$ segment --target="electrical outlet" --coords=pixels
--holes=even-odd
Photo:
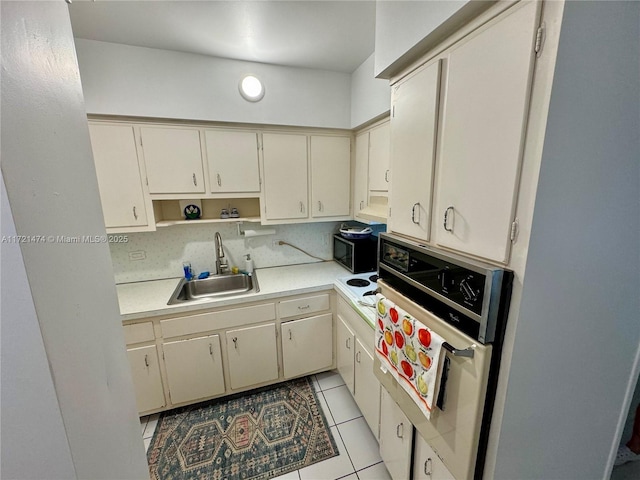
[[[146,252],[143,250],[139,250],[137,251],[133,251],[129,252],[129,260],[132,261],[137,261],[146,259]]]

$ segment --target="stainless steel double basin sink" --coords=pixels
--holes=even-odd
[[[205,299],[216,299],[216,298],[260,292],[255,272],[251,275],[241,274],[228,274],[214,275],[204,279],[197,279],[188,281],[183,278],[173,293],[167,305],[173,305],[193,301]]]

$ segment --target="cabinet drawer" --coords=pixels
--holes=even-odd
[[[146,322],[144,323],[128,325],[123,327],[125,339],[125,342],[127,345],[151,341],[155,339],[152,322]]]
[[[307,297],[291,300],[283,301],[278,304],[280,318],[285,318],[314,313],[328,310],[330,307],[329,294],[323,294],[321,295]]]
[[[177,318],[164,320],[160,321],[163,337],[167,338],[222,329],[241,325],[249,323],[257,323],[275,319],[275,307],[273,303],[252,306]]]

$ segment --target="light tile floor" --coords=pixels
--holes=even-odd
[[[278,480],[387,480],[391,479],[379,455],[378,443],[339,374],[333,371],[312,376],[315,389],[332,434],[338,447],[340,455],[276,478]],[[145,447],[148,448],[159,418],[159,413],[140,418]]]

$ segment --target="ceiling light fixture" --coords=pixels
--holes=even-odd
[[[239,90],[242,97],[249,101],[254,102],[260,101],[264,97],[265,91],[264,87],[262,83],[256,76],[252,75],[246,75],[240,80],[239,85]]]

